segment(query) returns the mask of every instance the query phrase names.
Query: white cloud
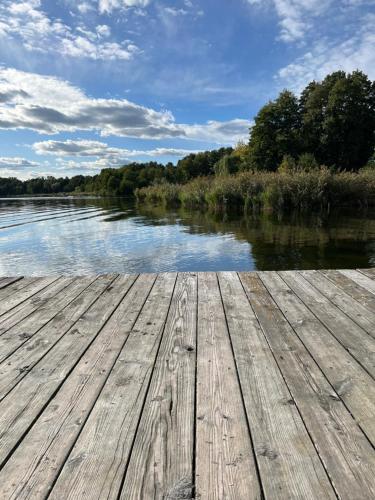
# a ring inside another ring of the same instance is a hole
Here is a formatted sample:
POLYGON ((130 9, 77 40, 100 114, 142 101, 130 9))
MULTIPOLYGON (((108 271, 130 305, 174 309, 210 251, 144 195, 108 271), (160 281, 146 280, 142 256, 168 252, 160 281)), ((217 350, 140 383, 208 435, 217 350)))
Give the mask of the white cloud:
POLYGON ((169 7, 165 7, 164 12, 174 17, 176 17, 182 15, 187 15, 188 13, 188 11, 184 9, 180 8, 169 7))
POLYGON ((31 161, 21 157, 0 157, 0 168, 2 169, 4 168, 12 170, 21 170, 27 168, 33 167, 34 168, 38 166, 39 166, 39 164, 33 161, 31 161))
POLYGON ((133 7, 140 8, 144 8, 149 5, 151 0, 99 0, 99 13, 110 13, 116 9, 125 9, 133 7))
POLYGON ((279 38, 286 42, 290 42, 302 39, 305 35, 313 26, 313 19, 326 13, 334 0, 246 0, 250 5, 265 6, 272 5, 276 12, 279 18, 280 32, 279 38))
POLYGON ((363 71, 368 75, 370 79, 375 79, 375 15, 368 15, 362 21, 362 29, 353 36, 337 43, 317 42, 311 49, 302 56, 298 58, 294 62, 279 70, 277 77, 281 84, 299 92, 310 80, 320 80, 332 71, 342 70, 349 72, 359 69, 363 71))
POLYGON ((76 9, 82 14, 86 14, 94 9, 93 5, 87 2, 84 2, 77 4, 76 9))
POLYGON ((243 119, 234 119, 223 122, 211 120, 204 124, 180 125, 180 126, 184 131, 186 137, 190 139, 199 140, 203 140, 209 142, 215 142, 219 144, 235 144, 243 140, 248 140, 249 132, 249 128, 252 124, 249 120, 243 119))
POLYGON ((111 34, 111 30, 109 26, 107 25, 99 25, 97 26, 96 27, 96 33, 101 37, 109 37, 111 34))
POLYGON ((198 152, 200 150, 193 150, 174 148, 157 148, 150 150, 132 150, 121 148, 110 147, 104 142, 88 140, 72 140, 60 141, 49 140, 38 142, 33 144, 33 150, 40 155, 52 155, 62 157, 93 157, 109 160, 112 164, 115 159, 117 164, 135 157, 156 157, 169 156, 182 157, 192 153, 198 152))
POLYGON ((74 175, 79 172, 86 171, 85 174, 90 175, 98 174, 98 170, 99 171, 105 168, 114 168, 122 166, 125 162, 109 162, 107 159, 102 158, 92 161, 81 161, 58 159, 57 162, 57 171, 54 176, 64 176, 67 174, 74 175))
POLYGON ((30 179, 37 176, 39 174, 35 171, 29 169, 34 169, 40 167, 39 163, 20 157, 0 157, 0 177, 16 177, 22 180, 30 179))
MULTIPOLYGON (((95 60, 106 60, 110 59, 129 60, 139 51, 133 43, 127 40, 120 42, 102 41, 103 37, 107 39, 111 34, 109 26, 99 25, 94 32, 80 26, 72 28, 58 19, 50 19, 42 9, 40 0, 27 0, 20 2, 14 2, 10 0, 3 0, 0 4, 0 37, 19 40, 27 50, 43 53, 58 53, 68 57, 79 58, 87 58, 95 60)), ((85 2, 77 7, 84 14, 91 5, 85 2)))
POLYGON ((26 180, 42 176, 52 175, 54 175, 49 173, 47 174, 41 173, 37 171, 16 171, 16 170, 0 168, 0 178, 8 178, 15 177, 18 179, 23 181, 26 180))
POLYGON ((24 72, 9 68, 0 68, 0 129, 31 129, 40 133, 51 134, 62 132, 72 132, 80 130, 99 131, 102 136, 117 136, 158 139, 176 137, 223 144, 233 144, 247 137, 250 121, 243 119, 236 119, 223 122, 210 121, 205 124, 190 124, 176 123, 171 111, 159 111, 139 105, 124 99, 97 99, 89 97, 80 89, 63 80, 53 77, 24 72))

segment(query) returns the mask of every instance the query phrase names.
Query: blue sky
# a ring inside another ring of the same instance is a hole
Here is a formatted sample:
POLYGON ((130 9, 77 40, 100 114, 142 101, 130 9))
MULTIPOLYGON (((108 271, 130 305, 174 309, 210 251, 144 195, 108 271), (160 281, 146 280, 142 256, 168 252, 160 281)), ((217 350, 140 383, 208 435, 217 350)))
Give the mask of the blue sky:
POLYGON ((40 175, 72 176, 79 173, 96 174, 105 166, 117 166, 133 160, 176 161, 190 151, 212 149, 246 140, 252 119, 262 105, 286 87, 298 93, 311 79, 320 79, 330 72, 339 69, 351 71, 359 68, 375 79, 375 0, 27 0, 0 0, 0 176, 14 176, 24 179, 40 175))

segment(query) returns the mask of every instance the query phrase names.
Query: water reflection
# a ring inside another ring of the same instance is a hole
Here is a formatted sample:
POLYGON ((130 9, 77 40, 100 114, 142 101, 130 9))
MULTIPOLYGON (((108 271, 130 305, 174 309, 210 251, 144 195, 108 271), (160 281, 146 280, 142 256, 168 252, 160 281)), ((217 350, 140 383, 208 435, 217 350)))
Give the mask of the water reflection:
POLYGON ((303 217, 298 216, 278 217, 270 214, 242 217, 232 215, 220 216, 181 209, 168 211, 162 207, 137 206, 130 200, 109 198, 105 199, 91 198, 0 199, 0 275, 80 274, 114 272, 154 272, 178 270, 250 270, 372 267, 375 263, 375 212, 355 216, 342 213, 333 214, 328 217, 303 217))

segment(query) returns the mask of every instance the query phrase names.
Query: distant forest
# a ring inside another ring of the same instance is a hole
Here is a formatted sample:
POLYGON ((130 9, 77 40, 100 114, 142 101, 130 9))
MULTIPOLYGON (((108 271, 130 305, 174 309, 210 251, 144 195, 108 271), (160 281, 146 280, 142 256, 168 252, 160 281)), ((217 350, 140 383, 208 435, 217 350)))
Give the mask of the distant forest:
POLYGON ((164 165, 154 162, 129 164, 119 168, 105 168, 98 175, 90 176, 77 175, 71 178, 44 177, 21 181, 15 178, 0 178, 0 196, 70 193, 86 193, 121 196, 133 194, 136 189, 165 183, 174 184, 184 184, 197 177, 220 176, 229 175, 247 171, 254 172, 264 171, 271 172, 296 169, 306 171, 325 166, 334 171, 357 171, 366 166, 374 166, 375 124, 375 83, 359 70, 349 74, 339 71, 328 75, 322 82, 310 82, 298 97, 289 90, 282 91, 277 98, 263 106, 258 113, 251 128, 248 143, 240 143, 234 148, 223 148, 189 155, 178 161, 176 166, 171 163, 164 165))

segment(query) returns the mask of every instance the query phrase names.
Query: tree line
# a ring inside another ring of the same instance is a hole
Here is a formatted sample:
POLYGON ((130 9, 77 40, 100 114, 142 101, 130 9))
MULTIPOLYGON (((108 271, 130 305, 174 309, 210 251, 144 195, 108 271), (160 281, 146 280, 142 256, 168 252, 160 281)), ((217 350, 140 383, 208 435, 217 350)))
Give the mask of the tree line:
POLYGON ((135 189, 163 183, 184 184, 197 177, 228 175, 243 171, 311 170, 323 165, 335 171, 357 171, 368 164, 374 165, 375 123, 375 82, 370 80, 363 72, 357 71, 347 74, 341 70, 328 75, 322 82, 311 81, 299 96, 288 90, 282 91, 277 98, 264 105, 255 117, 248 143, 240 143, 234 148, 227 148, 191 154, 178 161, 176 167, 171 163, 164 165, 156 162, 140 163, 131 163, 118 168, 105 168, 99 174, 92 176, 77 175, 71 178, 44 177, 21 181, 15 178, 0 178, 0 196, 69 193, 88 193, 123 196, 134 194, 135 189))
POLYGON ((77 175, 71 178, 66 177, 56 178, 52 176, 36 178, 23 181, 16 178, 0 178, 0 196, 13 195, 28 195, 74 193, 92 193, 102 195, 109 195, 124 196, 131 195, 136 189, 163 182, 174 183, 185 183, 196 177, 213 175, 215 171, 215 166, 222 157, 230 155, 234 149, 229 147, 216 150, 190 154, 177 162, 176 166, 171 163, 165 165, 155 162, 140 163, 134 162, 118 168, 104 168, 99 174, 92 176, 77 175))

